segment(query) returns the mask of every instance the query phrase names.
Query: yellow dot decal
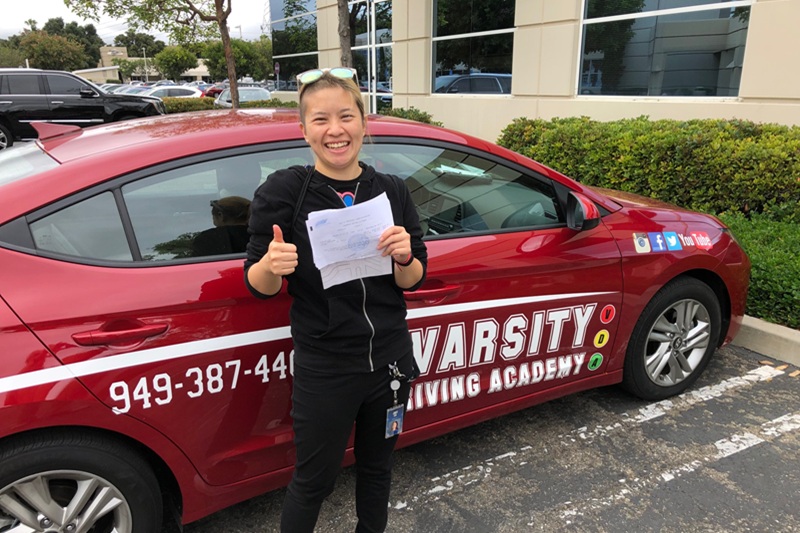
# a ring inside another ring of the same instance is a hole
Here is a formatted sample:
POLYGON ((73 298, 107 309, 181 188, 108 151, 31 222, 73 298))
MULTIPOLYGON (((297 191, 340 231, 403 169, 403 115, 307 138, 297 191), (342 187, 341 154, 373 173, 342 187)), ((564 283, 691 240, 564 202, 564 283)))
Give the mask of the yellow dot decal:
POLYGON ((604 329, 599 331, 594 338, 594 346, 597 348, 601 348, 606 345, 609 340, 610 336, 609 332, 604 329))

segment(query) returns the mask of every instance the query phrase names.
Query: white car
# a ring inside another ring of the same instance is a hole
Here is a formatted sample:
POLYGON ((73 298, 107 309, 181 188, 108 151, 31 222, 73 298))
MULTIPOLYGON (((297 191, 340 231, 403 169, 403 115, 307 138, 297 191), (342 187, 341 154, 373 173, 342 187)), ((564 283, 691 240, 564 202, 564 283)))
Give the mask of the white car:
POLYGON ((184 86, 157 86, 159 87, 154 87, 140 94, 148 96, 153 96, 161 98, 167 97, 174 98, 199 98, 204 96, 204 92, 196 87, 184 86))
MULTIPOLYGON (((271 100, 271 93, 266 89, 262 87, 239 87, 238 90, 240 103, 251 101, 271 100)), ((215 107, 232 108, 230 88, 226 88, 218 95, 214 103, 215 107)))

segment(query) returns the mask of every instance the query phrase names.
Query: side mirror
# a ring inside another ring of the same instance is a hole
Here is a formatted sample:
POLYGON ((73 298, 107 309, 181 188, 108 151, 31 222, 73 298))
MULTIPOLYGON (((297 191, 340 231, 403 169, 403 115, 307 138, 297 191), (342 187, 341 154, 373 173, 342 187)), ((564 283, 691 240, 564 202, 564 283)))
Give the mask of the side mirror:
POLYGON ((583 231, 593 229, 599 225, 601 217, 599 210, 595 204, 585 196, 579 193, 569 192, 567 202, 567 211, 566 215, 567 221, 567 226, 571 229, 577 231, 583 231))
POLYGON ((96 96, 96 94, 92 89, 86 88, 81 88, 79 92, 80 96, 83 98, 91 98, 96 96))

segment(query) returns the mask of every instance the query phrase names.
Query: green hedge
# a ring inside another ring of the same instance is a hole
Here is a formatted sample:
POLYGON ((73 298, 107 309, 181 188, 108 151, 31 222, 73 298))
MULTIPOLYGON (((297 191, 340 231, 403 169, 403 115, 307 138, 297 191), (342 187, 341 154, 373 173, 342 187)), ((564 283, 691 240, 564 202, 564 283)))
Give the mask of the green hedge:
POLYGON ((207 110, 213 109, 214 98, 209 97, 193 98, 174 98, 166 97, 162 99, 165 105, 168 114, 194 111, 207 110))
POLYGON ((394 108, 388 107, 380 110, 380 114, 390 116, 402 118, 428 124, 439 126, 444 125, 440 122, 434 121, 431 115, 428 113, 412 106, 409 108, 394 108))
POLYGON ((501 134, 498 143, 556 169, 585 184, 618 189, 656 198, 692 209, 717 215, 728 225, 749 256, 753 265, 746 313, 752 316, 796 329, 800 328, 800 225, 800 128, 735 120, 650 121, 645 117, 602 123, 582 117, 550 120, 515 119, 501 134))
POLYGON ((550 120, 515 119, 501 134, 498 143, 556 169, 585 184, 614 188, 664 200, 687 208, 714 213, 729 211, 745 213, 764 213, 776 220, 800 222, 800 128, 735 120, 651 121, 644 117, 602 123, 583 117, 550 120))
MULTIPOLYGON (((166 107, 168 114, 214 109, 214 98, 209 97, 197 98, 174 98, 166 97, 162 99, 166 107)), ((295 108, 299 106, 296 102, 287 102, 276 99, 247 102, 242 103, 241 108, 295 108)))
POLYGON ((752 261, 751 283, 748 295, 747 314, 759 318, 796 329, 800 329, 800 250, 800 231, 794 222, 777 222, 762 214, 753 214, 749 218, 741 214, 729 214, 720 215, 721 220, 729 227, 752 261))

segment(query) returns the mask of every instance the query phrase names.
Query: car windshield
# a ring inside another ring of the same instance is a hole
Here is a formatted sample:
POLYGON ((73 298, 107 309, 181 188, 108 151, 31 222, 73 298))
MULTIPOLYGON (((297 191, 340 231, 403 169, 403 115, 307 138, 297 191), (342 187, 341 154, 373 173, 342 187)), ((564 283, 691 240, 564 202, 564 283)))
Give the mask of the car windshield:
POLYGON ((240 101, 247 101, 264 100, 269 98, 269 92, 263 89, 253 88, 240 88, 239 93, 240 101))
POLYGON ((14 146, 0 151, 0 186, 22 178, 57 167, 58 163, 44 152, 35 141, 14 146))

